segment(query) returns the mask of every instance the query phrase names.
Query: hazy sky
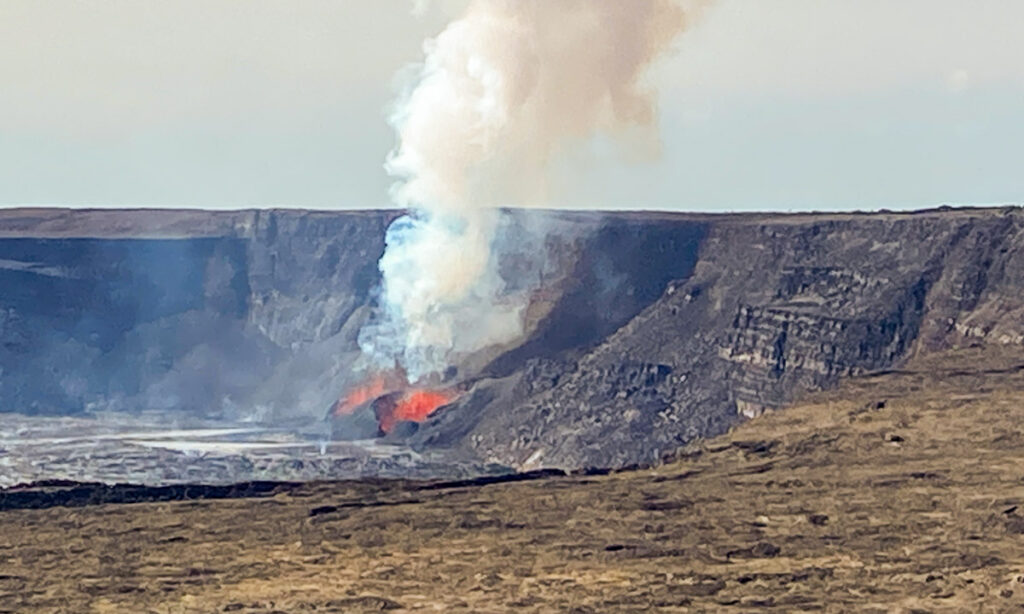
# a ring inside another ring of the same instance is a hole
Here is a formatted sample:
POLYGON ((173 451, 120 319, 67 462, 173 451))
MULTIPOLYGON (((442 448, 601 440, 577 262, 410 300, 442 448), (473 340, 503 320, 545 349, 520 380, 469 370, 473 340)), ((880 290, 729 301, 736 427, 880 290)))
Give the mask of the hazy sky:
MULTIPOLYGON (((425 15, 415 17, 407 0, 0 0, 0 204, 120 205, 229 207, 284 206, 327 208, 386 206, 389 181, 381 166, 394 138, 384 119, 400 68, 420 59, 423 39, 437 33, 460 2, 435 2, 425 15)), ((597 142, 565 163, 559 205, 593 207, 635 207, 695 210, 905 208, 942 204, 1024 202, 1024 35, 1024 3, 1019 0, 718 0, 649 77, 660 92, 663 156, 655 162, 626 161, 597 142)))

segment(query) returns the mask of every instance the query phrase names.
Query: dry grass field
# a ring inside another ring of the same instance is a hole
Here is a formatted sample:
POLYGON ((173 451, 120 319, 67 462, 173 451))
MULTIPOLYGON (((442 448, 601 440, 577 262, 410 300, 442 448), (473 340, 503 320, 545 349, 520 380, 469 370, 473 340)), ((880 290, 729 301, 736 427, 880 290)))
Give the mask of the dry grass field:
POLYGON ((849 381, 839 390, 810 397, 793 408, 747 422, 727 435, 694 445, 660 467, 602 475, 578 475, 485 485, 395 482, 307 484, 267 498, 146 503, 0 512, 0 612, 250 613, 405 612, 800 612, 1024 612, 1024 361, 1021 357, 964 352, 914 361, 903 370, 849 381))

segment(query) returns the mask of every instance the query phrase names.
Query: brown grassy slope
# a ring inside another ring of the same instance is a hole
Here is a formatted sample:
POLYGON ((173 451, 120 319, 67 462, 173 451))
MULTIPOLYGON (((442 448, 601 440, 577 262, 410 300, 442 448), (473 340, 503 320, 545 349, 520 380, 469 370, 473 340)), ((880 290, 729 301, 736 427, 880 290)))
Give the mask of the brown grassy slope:
POLYGON ((0 513, 0 612, 351 612, 372 611, 499 612, 758 611, 997 612, 1024 611, 1024 376, 1021 357, 961 353, 919 361, 907 370, 848 382, 842 389, 742 425, 730 434, 695 447, 689 456, 654 470, 433 490, 406 484, 317 484, 268 500, 202 501, 0 513))

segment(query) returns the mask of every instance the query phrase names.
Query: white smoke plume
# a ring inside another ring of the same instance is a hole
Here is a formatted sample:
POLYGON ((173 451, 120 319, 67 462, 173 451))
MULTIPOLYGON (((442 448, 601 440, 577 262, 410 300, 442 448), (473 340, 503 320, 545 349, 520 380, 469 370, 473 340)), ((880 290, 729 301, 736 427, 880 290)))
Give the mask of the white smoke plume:
POLYGON ((386 251, 379 264, 383 277, 379 318, 360 337, 363 352, 384 362, 398 362, 413 380, 442 369, 460 356, 522 335, 522 315, 528 297, 522 292, 512 292, 498 271, 501 254, 496 242, 503 222, 498 206, 528 207, 549 204, 552 165, 563 154, 596 135, 634 138, 641 132, 656 144, 654 96, 641 82, 645 69, 687 25, 691 12, 674 0, 473 0, 463 15, 425 45, 425 60, 390 119, 400 141, 385 165, 397 181, 392 194, 395 203, 411 212, 389 228, 386 251))

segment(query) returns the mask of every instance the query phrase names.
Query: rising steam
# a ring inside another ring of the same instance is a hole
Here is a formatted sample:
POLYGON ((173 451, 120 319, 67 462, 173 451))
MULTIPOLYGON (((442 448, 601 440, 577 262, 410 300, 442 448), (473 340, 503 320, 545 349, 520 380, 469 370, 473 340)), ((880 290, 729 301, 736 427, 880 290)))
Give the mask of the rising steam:
POLYGON ((667 48, 688 21, 688 12, 674 0, 473 0, 464 15, 425 45, 426 59, 390 117, 400 141, 385 166, 397 180, 392 192, 394 203, 411 211, 390 227, 380 267, 383 276, 378 319, 361 332, 362 352, 382 363, 403 367, 412 381, 442 369, 458 357, 521 336, 527 296, 520 284, 514 289, 500 273, 503 218, 498 207, 548 205, 552 164, 566 151, 599 134, 614 138, 642 133, 654 144, 655 98, 639 81, 650 62, 667 48))

